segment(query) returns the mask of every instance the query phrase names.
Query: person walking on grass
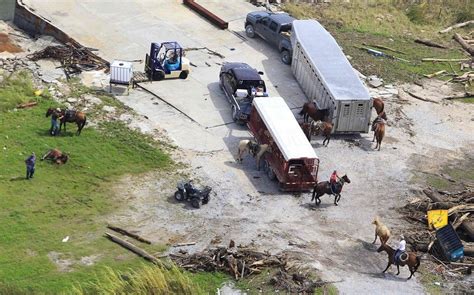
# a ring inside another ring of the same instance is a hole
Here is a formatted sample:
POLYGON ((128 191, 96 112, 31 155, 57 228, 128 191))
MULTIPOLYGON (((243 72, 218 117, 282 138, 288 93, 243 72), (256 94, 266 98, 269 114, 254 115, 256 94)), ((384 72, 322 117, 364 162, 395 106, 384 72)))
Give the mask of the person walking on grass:
POLYGON ((26 178, 27 179, 33 178, 33 177, 35 170, 36 157, 34 152, 32 152, 32 153, 25 161, 27 171, 26 178))

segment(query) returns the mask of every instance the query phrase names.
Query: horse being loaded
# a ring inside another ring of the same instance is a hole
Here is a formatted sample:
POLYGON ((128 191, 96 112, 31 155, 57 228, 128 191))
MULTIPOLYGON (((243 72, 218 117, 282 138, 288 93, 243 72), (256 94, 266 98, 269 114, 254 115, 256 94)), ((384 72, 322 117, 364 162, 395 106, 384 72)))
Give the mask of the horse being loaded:
POLYGON ((340 194, 345 183, 349 183, 351 182, 347 175, 344 175, 336 182, 334 192, 331 185, 329 181, 323 181, 316 184, 313 190, 312 197, 311 201, 315 200, 316 206, 317 204, 318 207, 321 202, 320 197, 324 195, 324 194, 333 195, 335 196, 334 203, 337 206, 341 196, 340 194))
POLYGON ((260 170, 260 160, 262 156, 263 156, 265 152, 270 152, 270 148, 268 144, 263 144, 261 145, 251 140, 241 140, 239 143, 238 151, 237 162, 242 162, 242 157, 245 151, 246 151, 254 157, 256 158, 257 171, 258 170, 260 170))
MULTIPOLYGON (((76 135, 80 135, 82 130, 84 127, 86 123, 86 115, 84 112, 73 110, 67 110, 61 109, 60 115, 59 113, 58 115, 63 118, 60 121, 60 126, 59 130, 60 132, 62 128, 64 125, 64 132, 66 132, 66 123, 69 122, 75 122, 78 128, 76 135)), ((46 113, 46 117, 48 117, 57 111, 53 108, 49 108, 46 113)))
POLYGON ((375 108, 377 115, 382 117, 385 120, 387 120, 387 117, 385 112, 384 111, 384 103, 382 99, 380 98, 374 98, 373 101, 373 107, 375 108))
POLYGON ((377 252, 380 252, 385 251, 388 255, 388 264, 386 268, 383 272, 384 274, 392 264, 396 264, 397 266, 397 271, 398 271, 396 275, 399 275, 400 271, 399 266, 403 266, 407 265, 411 273, 407 280, 409 280, 417 270, 420 265, 420 258, 414 253, 410 252, 406 252, 408 257, 404 260, 399 261, 401 262, 395 262, 395 257, 394 257, 396 250, 392 248, 388 245, 386 244, 382 244, 377 250, 377 252))
POLYGON ((310 116, 314 121, 327 121, 327 120, 329 116, 329 109, 324 109, 318 110, 314 102, 308 102, 304 104, 302 109, 299 113, 299 115, 303 115, 304 122, 308 121, 310 116))
POLYGON ((41 161, 48 159, 52 160, 53 162, 59 165, 60 164, 64 164, 68 161, 69 157, 67 154, 61 152, 60 150, 56 149, 50 149, 41 159, 41 161))
POLYGON ((381 143, 385 134, 385 123, 383 118, 383 114, 385 114, 385 112, 381 112, 383 113, 380 115, 373 121, 372 126, 372 131, 374 131, 374 137, 372 142, 374 142, 376 138, 377 142, 375 149, 377 149, 377 146, 379 151, 380 151, 381 143))

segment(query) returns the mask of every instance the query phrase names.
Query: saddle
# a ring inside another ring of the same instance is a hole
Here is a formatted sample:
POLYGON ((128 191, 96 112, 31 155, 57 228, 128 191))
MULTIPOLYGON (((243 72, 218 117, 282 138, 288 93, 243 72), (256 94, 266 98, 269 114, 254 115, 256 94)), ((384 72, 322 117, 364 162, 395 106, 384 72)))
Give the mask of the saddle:
POLYGON ((65 114, 65 118, 68 119, 74 119, 76 115, 76 110, 66 110, 65 114))
POLYGON ((342 186, 340 182, 337 182, 333 184, 329 183, 329 186, 331 191, 333 195, 338 194, 342 191, 342 186))
POLYGON ((401 252, 397 253, 399 254, 395 254, 394 260, 396 265, 404 264, 406 263, 409 257, 408 253, 405 251, 401 252))

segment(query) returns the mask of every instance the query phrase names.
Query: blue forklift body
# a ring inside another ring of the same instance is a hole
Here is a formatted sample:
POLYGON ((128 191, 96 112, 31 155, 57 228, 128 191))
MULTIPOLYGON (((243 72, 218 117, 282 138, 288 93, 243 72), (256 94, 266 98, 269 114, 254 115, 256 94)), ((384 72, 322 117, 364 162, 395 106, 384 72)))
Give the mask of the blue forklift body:
POLYGON ((173 71, 180 71, 182 68, 182 60, 183 50, 181 46, 176 42, 172 41, 173 42, 165 42, 159 43, 155 42, 151 43, 150 53, 146 57, 145 67, 145 71, 152 80, 160 80, 164 78, 162 75, 165 74, 169 74, 173 71))

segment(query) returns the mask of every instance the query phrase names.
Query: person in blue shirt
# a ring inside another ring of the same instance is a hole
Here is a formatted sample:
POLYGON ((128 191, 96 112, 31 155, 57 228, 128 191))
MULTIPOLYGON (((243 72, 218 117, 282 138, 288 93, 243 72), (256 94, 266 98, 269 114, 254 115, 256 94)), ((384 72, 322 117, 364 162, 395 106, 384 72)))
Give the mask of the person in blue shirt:
POLYGON ((33 178, 33 177, 35 170, 36 157, 34 152, 32 152, 32 153, 25 161, 27 171, 26 178, 26 179, 30 179, 33 178))

